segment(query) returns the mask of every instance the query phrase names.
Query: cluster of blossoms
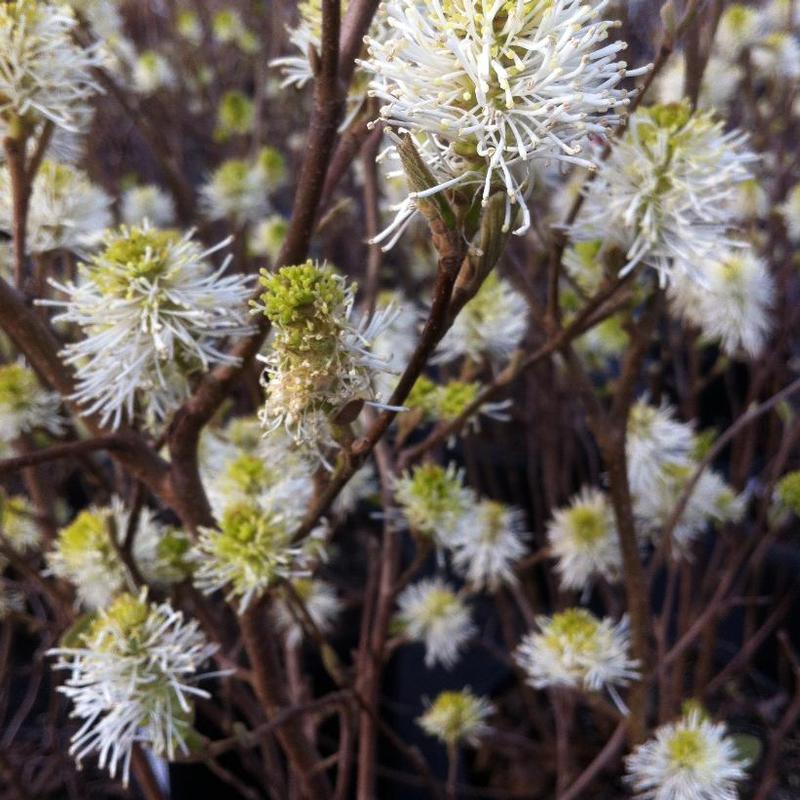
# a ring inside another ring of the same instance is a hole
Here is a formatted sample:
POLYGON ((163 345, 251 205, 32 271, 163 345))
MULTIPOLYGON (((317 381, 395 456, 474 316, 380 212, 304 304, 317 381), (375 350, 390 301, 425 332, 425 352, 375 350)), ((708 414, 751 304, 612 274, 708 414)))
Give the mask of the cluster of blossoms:
POLYGON ((504 364, 519 345, 527 330, 528 322, 528 311, 526 299, 511 286, 509 282, 492 271, 474 297, 465 305, 440 343, 433 362, 445 363, 464 357, 479 363, 482 358, 488 358, 493 364, 504 364))
POLYGON ((373 376, 387 367, 371 350, 371 344, 392 317, 391 308, 376 313, 371 320, 355 325, 351 321, 355 288, 331 267, 309 261, 301 265, 286 267, 273 274, 262 271, 261 282, 265 289, 259 307, 272 322, 275 332, 268 355, 260 359, 267 365, 263 377, 266 399, 261 415, 264 426, 269 430, 283 425, 296 441, 319 451, 336 445, 331 426, 334 418, 349 405, 378 401, 373 376))
MULTIPOLYGON (((24 556, 39 550, 42 539, 41 533, 37 523, 35 509, 25 496, 8 496, 0 490, 0 532, 2 536, 2 543, 8 547, 17 555, 24 556)), ((0 570, 6 566, 6 558, 0 553, 0 570)))
MULTIPOLYGON (((333 586, 323 580, 300 578, 291 581, 293 592, 301 601, 316 629, 323 635, 331 633, 337 621, 342 608, 342 604, 333 586)), ((288 646, 295 646, 302 641, 305 631, 290 602, 282 595, 275 599, 272 610, 277 627, 285 634, 288 646)))
POLYGON ((692 111, 686 102, 642 108, 630 118, 625 136, 618 141, 593 182, 588 186, 582 212, 572 229, 573 236, 579 241, 605 240, 604 247, 616 247, 626 255, 623 274, 643 263, 658 270, 662 284, 671 276, 684 272, 703 283, 702 263, 714 257, 722 246, 737 246, 730 233, 733 216, 730 210, 737 184, 750 178, 748 168, 757 158, 745 148, 746 136, 738 131, 725 132, 722 124, 706 113, 692 111))
POLYGON ((712 723, 698 709, 692 709, 676 722, 665 725, 658 729, 654 738, 639 746, 626 760, 628 782, 640 800, 738 800, 737 782, 746 777, 745 769, 748 763, 739 755, 734 739, 726 735, 725 725, 712 723))
POLYGON ((174 231, 145 227, 124 227, 106 232, 101 249, 79 268, 79 283, 51 284, 67 296, 67 300, 43 300, 42 304, 64 308, 54 320, 78 324, 85 338, 66 345, 62 352, 66 362, 77 368, 77 388, 74 398, 85 407, 85 414, 99 413, 102 423, 116 427, 140 413, 148 426, 155 426, 190 393, 189 377, 218 363, 235 363, 220 347, 226 338, 249 333, 246 302, 253 282, 249 276, 225 275, 230 256, 215 271, 207 259, 228 243, 223 242, 205 251, 189 234, 182 235, 174 231))
POLYGON ((153 585, 165 585, 181 581, 189 575, 190 567, 187 559, 189 543, 185 535, 179 531, 159 525, 150 509, 142 509, 135 526, 131 531, 131 514, 119 498, 114 496, 109 506, 91 508, 80 512, 70 524, 61 529, 47 558, 51 573, 72 583, 82 604, 89 609, 99 609, 108 605, 114 597, 131 588, 134 579, 120 554, 130 533, 132 543, 130 556, 142 577, 153 585))
POLYGON ((69 8, 62 4, 43 0, 13 0, 0 4, 0 116, 4 135, 19 136, 26 128, 47 121, 60 128, 76 132, 85 128, 91 117, 88 103, 97 90, 90 71, 99 63, 97 51, 79 46, 71 37, 77 23, 69 8))
MULTIPOLYGON (((362 65, 375 75, 370 92, 384 102, 380 117, 389 125, 410 132, 438 182, 429 193, 454 188, 479 195, 484 202, 498 189, 507 194, 504 228, 509 231, 518 210, 523 217, 517 233, 525 232, 531 224, 526 198, 533 179, 532 162, 543 159, 590 165, 594 162, 583 152, 589 135, 602 135, 619 120, 619 110, 628 103, 628 92, 620 86, 625 77, 641 74, 642 70, 627 71, 625 62, 615 60, 626 43, 607 39, 615 23, 602 18, 607 2, 589 3, 579 0, 510 0, 506 2, 451 0, 392 0, 385 5, 389 35, 368 39, 369 58, 362 65)), ((415 194, 399 210, 398 225, 413 215, 415 194)))
POLYGON ((548 617, 540 617, 537 621, 538 631, 532 631, 525 636, 517 651, 517 660, 534 688, 565 687, 596 691, 605 688, 614 695, 616 686, 623 686, 638 677, 638 663, 629 656, 629 643, 626 619, 616 623, 609 619, 599 619, 584 608, 571 608, 548 617))
POLYGON ((228 219, 238 225, 257 222, 270 211, 269 197, 285 181, 285 165, 282 155, 272 147, 263 147, 254 159, 231 159, 226 161, 215 170, 201 189, 201 206, 206 216, 211 220, 228 219))
POLYGON ((410 640, 425 643, 425 664, 429 667, 439 664, 446 668, 452 667, 476 630, 470 616, 469 608, 456 591, 440 577, 421 580, 405 589, 397 598, 398 610, 397 618, 398 626, 410 640))
POLYGON ((168 228, 175 223, 175 207, 172 198, 159 187, 152 184, 139 186, 135 186, 125 191, 122 198, 120 212, 123 224, 134 226, 142 226, 146 222, 157 228, 168 228))
MULTIPOLYGON (((678 421, 668 406, 655 407, 640 401, 633 406, 629 419, 626 444, 630 487, 641 532, 656 537, 672 518, 676 505, 697 468, 702 439, 695 434, 691 426, 678 421)), ((744 512, 744 498, 736 495, 717 472, 705 468, 693 489, 672 533, 671 543, 677 556, 686 553, 691 544, 706 528, 710 522, 720 523, 739 520, 744 512)))
POLYGON ((106 609, 99 612, 76 641, 50 651, 57 659, 54 669, 69 671, 69 676, 59 689, 73 702, 72 715, 84 721, 72 738, 71 752, 79 764, 90 753, 97 752, 99 767, 108 769, 113 778, 120 767, 124 782, 127 786, 133 747, 137 743, 144 743, 157 754, 172 759, 178 752, 189 753, 188 740, 192 730, 193 698, 211 696, 194 684, 210 674, 198 672, 218 646, 208 643, 195 621, 187 621, 168 604, 149 604, 143 592, 139 597, 123 593, 106 609))
MULTIPOLYGON (((59 250, 66 250, 81 253, 95 245, 100 241, 104 229, 111 224, 111 198, 100 188, 92 184, 83 172, 69 165, 45 159, 37 173, 32 186, 27 224, 27 250, 33 254, 41 254, 59 250)), ((10 234, 13 229, 14 213, 11 180, 8 167, 1 167, 0 172, 0 229, 10 234)))
POLYGON ((208 594, 225 589, 227 600, 237 598, 240 613, 281 580, 309 577, 311 566, 320 552, 318 536, 313 535, 300 544, 293 543, 293 533, 296 526, 279 510, 265 510, 252 500, 227 506, 219 522, 218 528, 201 528, 199 539, 192 551, 192 559, 195 565, 194 582, 201 591, 208 594))
POLYGON ((440 693, 418 721, 423 730, 448 745, 464 742, 476 745, 482 736, 489 730, 485 720, 494 712, 492 704, 484 698, 475 695, 468 689, 460 691, 448 691, 440 693))
POLYGON ((33 370, 21 362, 0 365, 0 448, 10 444, 21 435, 40 429, 56 436, 63 434, 64 422, 60 412, 60 399, 58 395, 43 389, 33 370))

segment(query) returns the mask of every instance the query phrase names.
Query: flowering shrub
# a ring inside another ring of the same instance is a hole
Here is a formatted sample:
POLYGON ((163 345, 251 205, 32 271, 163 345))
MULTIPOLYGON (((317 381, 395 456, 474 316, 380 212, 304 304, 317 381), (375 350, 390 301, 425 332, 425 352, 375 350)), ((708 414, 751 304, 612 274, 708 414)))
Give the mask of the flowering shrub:
POLYGON ((800 665, 796 633, 800 446, 797 303, 800 292, 800 2, 784 0, 313 0, 237 4, 220 0, 13 0, 0 4, 0 771, 0 799, 219 797, 315 800, 497 797, 539 800, 783 800, 797 795, 800 665))

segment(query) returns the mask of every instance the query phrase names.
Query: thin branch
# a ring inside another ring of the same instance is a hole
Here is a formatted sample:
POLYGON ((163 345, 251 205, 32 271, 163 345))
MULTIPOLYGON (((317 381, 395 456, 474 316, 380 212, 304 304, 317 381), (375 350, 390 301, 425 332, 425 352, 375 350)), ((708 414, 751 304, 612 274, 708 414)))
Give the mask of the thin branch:
POLYGON ((20 455, 0 460, 0 478, 13 474, 24 468, 59 460, 83 455, 100 450, 124 450, 130 443, 126 436, 110 434, 79 441, 57 444, 47 448, 33 451, 20 455))

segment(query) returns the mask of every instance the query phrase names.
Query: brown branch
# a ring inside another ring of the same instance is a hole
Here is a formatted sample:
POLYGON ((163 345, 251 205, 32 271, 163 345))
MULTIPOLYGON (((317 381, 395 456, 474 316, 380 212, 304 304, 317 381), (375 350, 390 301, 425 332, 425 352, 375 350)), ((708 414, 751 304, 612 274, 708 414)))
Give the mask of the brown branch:
POLYGON ((84 440, 59 444, 40 450, 35 450, 13 457, 0 460, 0 478, 13 474, 21 469, 58 460, 79 456, 100 450, 122 450, 129 445, 128 439, 121 435, 109 434, 84 440))
POLYGON ((558 800, 577 800, 582 797, 598 774, 617 756, 625 741, 626 724, 624 720, 618 724, 613 734, 600 752, 566 791, 558 795, 558 800))

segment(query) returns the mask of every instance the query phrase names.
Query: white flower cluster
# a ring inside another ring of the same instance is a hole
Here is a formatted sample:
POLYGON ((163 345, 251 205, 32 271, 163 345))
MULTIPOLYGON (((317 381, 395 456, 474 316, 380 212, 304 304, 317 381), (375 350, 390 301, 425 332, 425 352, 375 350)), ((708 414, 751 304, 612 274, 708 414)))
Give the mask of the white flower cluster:
POLYGON ((83 130, 91 116, 89 102, 98 89, 92 78, 91 71, 99 62, 96 51, 78 46, 71 37, 77 22, 67 6, 45 0, 13 0, 0 4, 0 117, 5 135, 18 135, 19 124, 37 124, 46 120, 58 127, 71 131, 83 130))
POLYGON ((737 782, 746 777, 745 769, 747 762, 738 754, 736 744, 727 734, 725 726, 711 722, 699 710, 691 710, 676 722, 661 726, 656 732, 655 738, 644 743, 626 758, 627 780, 639 800, 738 800, 737 782))
POLYGON ((102 423, 114 427, 141 414, 146 425, 155 426, 190 393, 189 376, 218 363, 234 363, 221 346, 226 338, 249 333, 246 305, 253 279, 246 275, 225 275, 230 256, 215 271, 207 259, 227 244, 227 240, 205 251, 190 235, 144 227, 125 227, 107 232, 101 249, 79 268, 79 283, 50 283, 67 296, 68 300, 45 300, 40 303, 64 308, 54 320, 78 324, 85 338, 66 345, 62 352, 66 362, 77 369, 77 389, 74 398, 85 407, 85 414, 100 413, 102 423))
MULTIPOLYGON (((672 517, 677 502, 694 473, 699 461, 697 455, 698 441, 691 426, 676 420, 672 409, 665 405, 655 407, 640 401, 633 406, 629 419, 626 443, 629 480, 634 507, 642 533, 656 537, 672 517)), ((744 498, 738 497, 717 472, 709 468, 704 470, 679 518, 672 535, 673 555, 687 554, 691 544, 706 528, 711 521, 719 523, 738 520, 744 512, 744 498)))
POLYGON ((439 578, 428 578, 409 586, 397 597, 398 611, 397 619, 403 631, 411 640, 425 643, 425 663, 429 668, 439 664, 448 669, 454 666, 464 648, 476 631, 468 607, 456 591, 446 582, 439 578))
POLYGON ((528 313, 527 300, 506 280, 491 272, 474 297, 465 305, 440 343, 433 359, 434 363, 446 363, 465 356, 478 364, 486 356, 496 365, 503 365, 519 345, 527 330, 528 324, 528 313))
MULTIPOLYGON (((324 635, 330 634, 336 623, 342 608, 342 604, 333 586, 321 580, 311 579, 296 579, 291 582, 294 592, 301 601, 318 631, 324 635)), ((302 641, 305 632, 302 623, 291 603, 282 593, 275 601, 271 609, 278 628, 285 634, 289 646, 296 646, 302 641)))
MULTIPOLYGON (((27 225, 26 248, 31 254, 42 254, 61 249, 79 253, 83 253, 101 240, 103 232, 111 223, 111 199, 103 190, 91 183, 82 171, 68 165, 45 159, 34 179, 31 193, 27 225)), ((0 170, 0 229, 11 234, 14 222, 13 196, 8 168, 4 166, 0 170)))
POLYGON ((703 283, 702 263, 714 258, 722 248, 742 245, 730 236, 733 217, 729 206, 734 202, 737 185, 751 177, 748 168, 757 157, 746 149, 746 136, 738 131, 725 132, 722 124, 706 113, 692 112, 687 103, 647 107, 638 111, 630 119, 625 136, 618 141, 593 182, 588 185, 583 209, 571 232, 577 241, 603 240, 606 247, 618 247, 625 256, 623 275, 642 263, 657 269, 662 285, 674 275, 683 272, 703 283))
MULTIPOLYGON (((131 519, 130 512, 118 497, 114 496, 108 506, 91 508, 80 512, 70 524, 60 530, 47 559, 51 573, 72 583, 82 604, 89 609, 99 609, 107 606, 115 597, 133 587, 133 578, 120 554, 125 542, 131 519)), ((150 510, 144 507, 132 532, 131 558, 144 579, 154 585, 164 585, 181 581, 189 574, 190 566, 185 558, 189 545, 188 539, 182 533, 159 524, 150 510)))
POLYGON ((150 184, 151 185, 134 186, 124 192, 121 204, 121 214, 122 222, 128 225, 139 226, 148 223, 158 228, 167 228, 173 225, 175 220, 175 209, 173 199, 158 186, 150 184))
POLYGON ((33 370, 26 366, 22 361, 10 364, 0 365, 0 448, 10 444, 23 434, 29 433, 37 429, 42 429, 53 435, 58 436, 64 432, 64 420, 60 412, 60 399, 58 395, 42 388, 33 370))
POLYGON ((477 744, 482 736, 489 730, 485 720, 495 711, 492 704, 484 698, 475 695, 468 689, 460 691, 448 691, 440 693, 417 721, 426 732, 448 745, 463 742, 477 744))
MULTIPOLYGON (((504 227, 508 231, 519 208, 522 218, 517 234, 528 230, 531 221, 525 198, 531 187, 533 160, 548 159, 591 166, 593 161, 584 151, 589 136, 602 136, 619 120, 619 110, 628 103, 628 92, 620 86, 625 77, 641 74, 643 70, 627 71, 626 63, 615 59, 626 44, 620 41, 609 42, 609 29, 616 25, 602 16, 608 3, 577 0, 392 0, 385 4, 389 35, 368 39, 369 58, 362 65, 375 75, 370 91, 385 103, 380 115, 387 124, 410 132, 439 183, 431 192, 457 187, 473 191, 485 201, 498 188, 508 195, 504 227)), ((413 211, 414 194, 399 214, 406 219, 413 211)))
POLYGON ((148 604, 144 592, 139 597, 123 594, 97 616, 76 643, 50 650, 49 654, 58 657, 53 669, 70 671, 65 684, 59 688, 73 703, 72 716, 83 720, 82 725, 72 738, 71 753, 79 764, 89 753, 96 752, 100 768, 107 768, 113 778, 120 767, 124 784, 128 784, 132 751, 136 743, 144 744, 158 754, 172 760, 178 752, 188 753, 187 738, 191 731, 194 698, 211 696, 194 684, 207 675, 198 670, 217 649, 217 645, 208 643, 195 621, 187 621, 168 604, 148 604))
POLYGON ((534 688, 567 687, 596 691, 606 688, 613 692, 615 686, 623 686, 638 677, 638 663, 629 656, 629 640, 626 620, 615 623, 609 619, 599 619, 584 608, 571 608, 548 617, 540 617, 537 621, 538 631, 532 631, 525 636, 517 651, 517 660, 534 688))

